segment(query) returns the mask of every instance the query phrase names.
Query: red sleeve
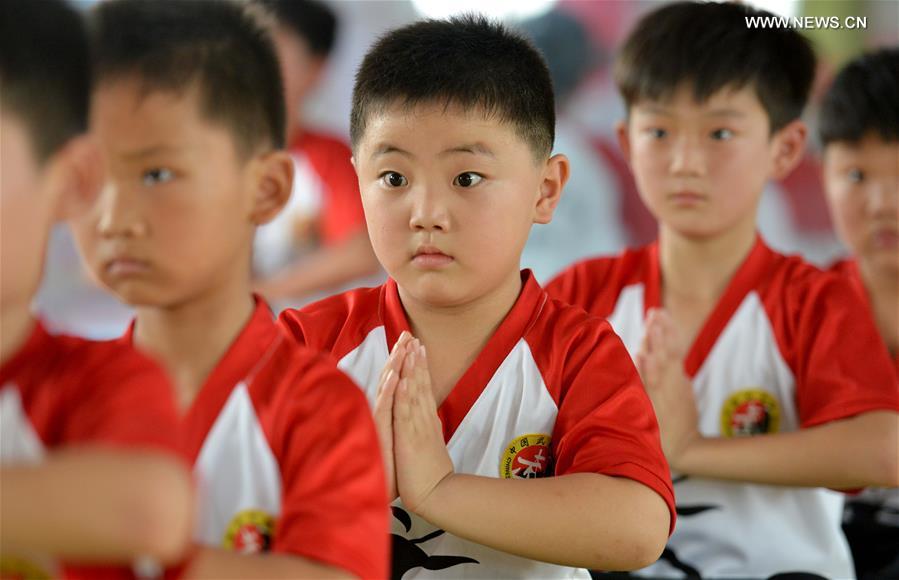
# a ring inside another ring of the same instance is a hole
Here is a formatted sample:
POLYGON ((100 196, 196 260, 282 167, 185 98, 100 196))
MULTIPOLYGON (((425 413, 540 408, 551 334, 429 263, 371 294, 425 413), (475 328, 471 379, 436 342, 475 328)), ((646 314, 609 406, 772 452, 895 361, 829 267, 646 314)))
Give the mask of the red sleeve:
POLYGON ((559 409, 553 436, 556 462, 556 474, 587 472, 632 479, 650 487, 664 499, 670 511, 670 533, 674 528, 676 515, 673 489, 668 465, 662 452, 658 426, 652 406, 630 357, 620 339, 605 321, 590 319, 584 330, 570 341, 568 353, 558 374, 561 381, 558 393, 559 409))
POLYGON ((387 578, 389 568, 389 523, 385 476, 376 432, 367 401, 359 388, 347 377, 324 358, 316 355, 308 358, 291 373, 297 384, 283 391, 282 400, 274 403, 280 414, 270 441, 283 471, 282 514, 277 526, 273 551, 297 554, 344 569, 362 578, 387 578))
POLYGON ((325 187, 324 200, 320 226, 320 232, 323 243, 328 246, 341 242, 365 228, 365 221, 358 184, 357 176, 351 162, 352 153, 347 145, 336 139, 315 135, 307 135, 303 150, 325 187))
POLYGON ((84 369, 73 389, 67 393, 69 411, 62 435, 63 441, 72 443, 93 442, 135 447, 151 447, 169 450, 178 450, 178 418, 170 382, 167 377, 157 365, 125 344, 116 342, 86 344, 82 349, 73 351, 70 356, 78 358, 84 369))
POLYGON ((798 413, 802 427, 809 427, 875 410, 899 411, 899 383, 893 363, 862 299, 847 280, 835 275, 815 272, 818 276, 792 283, 788 288, 785 309, 775 333, 796 376, 798 413))
POLYGON ((546 285, 546 291, 550 296, 564 303, 577 306, 598 317, 605 317, 611 314, 620 291, 620 284, 615 275, 617 261, 613 258, 598 258, 582 261, 570 267, 558 275, 546 285))

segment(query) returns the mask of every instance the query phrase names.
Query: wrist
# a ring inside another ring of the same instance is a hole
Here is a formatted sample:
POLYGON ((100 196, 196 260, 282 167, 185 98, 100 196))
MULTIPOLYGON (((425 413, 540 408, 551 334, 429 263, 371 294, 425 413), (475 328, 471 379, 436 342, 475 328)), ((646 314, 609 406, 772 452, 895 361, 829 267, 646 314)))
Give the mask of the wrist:
POLYGON ((692 474, 695 469, 697 462, 701 462, 701 450, 703 445, 707 439, 697 430, 685 436, 682 443, 676 453, 672 453, 668 458, 670 469, 686 475, 692 474))
POLYGON ((451 489, 458 478, 458 476, 454 471, 450 471, 439 480, 419 505, 414 509, 409 508, 420 517, 433 524, 437 525, 436 522, 442 520, 442 514, 452 509, 450 499, 452 495, 451 489))

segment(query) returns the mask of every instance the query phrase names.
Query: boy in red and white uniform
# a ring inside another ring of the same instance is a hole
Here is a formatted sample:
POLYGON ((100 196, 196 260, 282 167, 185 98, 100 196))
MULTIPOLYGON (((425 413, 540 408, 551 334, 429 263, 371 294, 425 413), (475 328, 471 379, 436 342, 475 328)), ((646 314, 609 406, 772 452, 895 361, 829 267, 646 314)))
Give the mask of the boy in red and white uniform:
POLYGON ((656 10, 640 21, 621 53, 615 76, 630 111, 618 131, 643 199, 660 224, 658 241, 648 247, 577 264, 549 284, 551 295, 608 318, 635 359, 660 421, 663 446, 675 476, 680 522, 661 561, 643 572, 649 576, 766 577, 790 571, 839 579, 853 576, 852 559, 840 529, 843 496, 831 490, 894 484, 899 476, 896 442, 899 435, 899 400, 888 355, 851 285, 800 260, 774 253, 756 233, 756 211, 766 180, 788 174, 803 154, 806 129, 799 117, 812 82, 815 61, 811 46, 793 29, 748 28, 745 19, 769 14, 740 4, 678 3, 656 10))
POLYGON ((373 246, 391 279, 379 288, 352 291, 282 315, 281 322, 299 342, 331 352, 365 392, 374 407, 390 480, 395 481, 393 578, 404 577, 588 577, 585 568, 627 570, 655 561, 674 522, 673 498, 650 404, 628 355, 608 324, 548 298, 529 271, 520 272, 520 256, 532 224, 549 222, 569 172, 565 156, 552 155, 554 116, 552 88, 545 64, 529 42, 484 18, 467 17, 443 21, 424 21, 390 32, 369 51, 357 75, 352 120, 354 157, 373 246))
POLYGON ((292 195, 284 209, 272 222, 258 228, 254 256, 258 291, 274 303, 295 306, 346 288, 351 288, 380 273, 380 266, 373 252, 366 228, 356 175, 351 163, 351 150, 344 141, 308 127, 302 116, 303 105, 324 74, 339 28, 335 10, 319 0, 253 0, 274 19, 274 38, 280 62, 286 103, 287 142, 295 167, 292 195))
MULTIPOLYGON (((824 149, 824 181, 828 204, 837 230, 851 256, 834 263, 830 270, 848 279, 863 300, 893 358, 894 368, 899 371, 899 222, 899 113, 895 104, 899 98, 899 48, 885 48, 861 56, 846 65, 838 74, 823 101, 819 116, 819 132, 824 149)), ((869 489, 847 502, 843 528, 852 549, 855 567, 860 578, 887 578, 899 575, 899 487, 888 489, 869 489)))
POLYGON ((351 381, 317 352, 298 347, 281 334, 266 303, 250 293, 250 259, 255 228, 275 216, 289 196, 293 162, 283 149, 283 100, 276 57, 267 33, 238 4, 201 0, 184 3, 127 0, 100 4, 93 15, 97 75, 91 119, 110 169, 110 182, 92 212, 76 226, 76 238, 89 266, 101 282, 138 312, 126 339, 164 364, 173 376, 181 408, 184 451, 193 463, 199 489, 194 539, 202 546, 186 565, 186 574, 197 577, 381 577, 386 574, 388 542, 383 470, 375 430, 365 401, 351 381))
POLYGON ((192 496, 188 470, 177 454, 176 416, 169 382, 157 366, 125 345, 50 334, 30 308, 39 283, 48 234, 55 220, 70 214, 99 191, 102 173, 96 146, 85 134, 89 88, 89 62, 87 41, 79 15, 61 2, 3 1, 0 5, 0 65, 2 126, 0 196, 0 290, 0 485, 3 497, 0 507, 0 576, 6 578, 53 576, 128 576, 133 562, 146 557, 168 563, 179 559, 188 545, 192 496))

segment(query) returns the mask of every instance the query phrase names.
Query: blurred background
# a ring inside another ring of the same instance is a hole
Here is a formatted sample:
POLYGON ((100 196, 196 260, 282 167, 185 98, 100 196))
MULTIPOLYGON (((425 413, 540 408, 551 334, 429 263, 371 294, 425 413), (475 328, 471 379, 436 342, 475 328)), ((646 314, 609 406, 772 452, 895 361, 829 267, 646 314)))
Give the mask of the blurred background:
MULTIPOLYGON (((558 120, 556 150, 571 158, 572 175, 552 224, 534 227, 523 257, 523 267, 531 267, 542 282, 574 261, 589 256, 619 252, 623 247, 648 243, 655 238, 655 222, 643 206, 615 140, 614 127, 625 112, 610 77, 616 50, 639 17, 645 12, 667 2, 659 0, 339 0, 321 0, 336 16, 333 47, 327 55, 317 55, 315 78, 297 96, 296 111, 304 132, 347 142, 353 75, 369 45, 384 31, 424 17, 440 18, 467 11, 480 11, 524 30, 543 52, 549 63, 557 93, 558 120)), ((812 128, 808 156, 788 178, 767 187, 760 208, 760 230, 771 246, 786 253, 798 253, 823 266, 844 252, 833 234, 821 187, 815 124, 817 103, 838 67, 864 50, 899 43, 899 2, 892 0, 753 0, 748 3, 784 16, 849 16, 866 18, 865 29, 818 29, 806 31, 818 51, 819 69, 813 99, 804 116, 812 128)), ((66 226, 58 226, 52 235, 43 284, 36 303, 52 329, 98 338, 115 337, 125 331, 131 313, 93 284, 81 266, 66 226)), ((293 197, 304 200, 302 236, 296 221, 271 227, 273 231, 259 234, 281 240, 286 258, 273 266, 262 255, 257 268, 262 283, 275 269, 293 267, 295 277, 312 271, 317 250, 330 250, 331 239, 321 232, 325 227, 352 230, 340 220, 360 220, 358 213, 346 209, 327 216, 329 194, 320 184, 297 183, 293 197), (279 227, 290 235, 274 235, 279 227)), ((299 306, 347 287, 378 284, 384 275, 360 259, 346 270, 339 283, 297 283, 304 290, 273 298, 274 307, 299 306)), ((296 59, 293 72, 303 76, 310 60, 296 59)), ((82 0, 75 4, 87 11, 95 1, 82 0)), ((304 153, 297 151, 297 164, 305 163, 304 153)), ((353 192, 339 192, 352 203, 353 192)))

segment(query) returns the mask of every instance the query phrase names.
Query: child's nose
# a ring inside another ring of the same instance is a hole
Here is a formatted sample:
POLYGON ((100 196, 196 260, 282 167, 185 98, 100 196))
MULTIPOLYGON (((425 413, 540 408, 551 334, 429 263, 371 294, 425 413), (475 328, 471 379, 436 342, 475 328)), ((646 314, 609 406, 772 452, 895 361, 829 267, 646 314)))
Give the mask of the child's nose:
POLYGON ((681 175, 698 176, 703 174, 704 170, 704 162, 703 155, 700 148, 696 142, 688 136, 683 136, 676 140, 672 147, 671 158, 671 172, 677 175, 681 175))
POLYGON ((146 228, 137 211, 132 200, 128 199, 128 194, 113 184, 108 184, 101 193, 98 203, 99 218, 97 224, 97 229, 102 237, 129 237, 140 236, 146 234, 146 228))
POLYGON ((445 195, 436 188, 428 187, 422 187, 410 192, 412 207, 410 219, 410 228, 414 230, 430 230, 447 231, 449 227, 449 215, 447 208, 445 195))

